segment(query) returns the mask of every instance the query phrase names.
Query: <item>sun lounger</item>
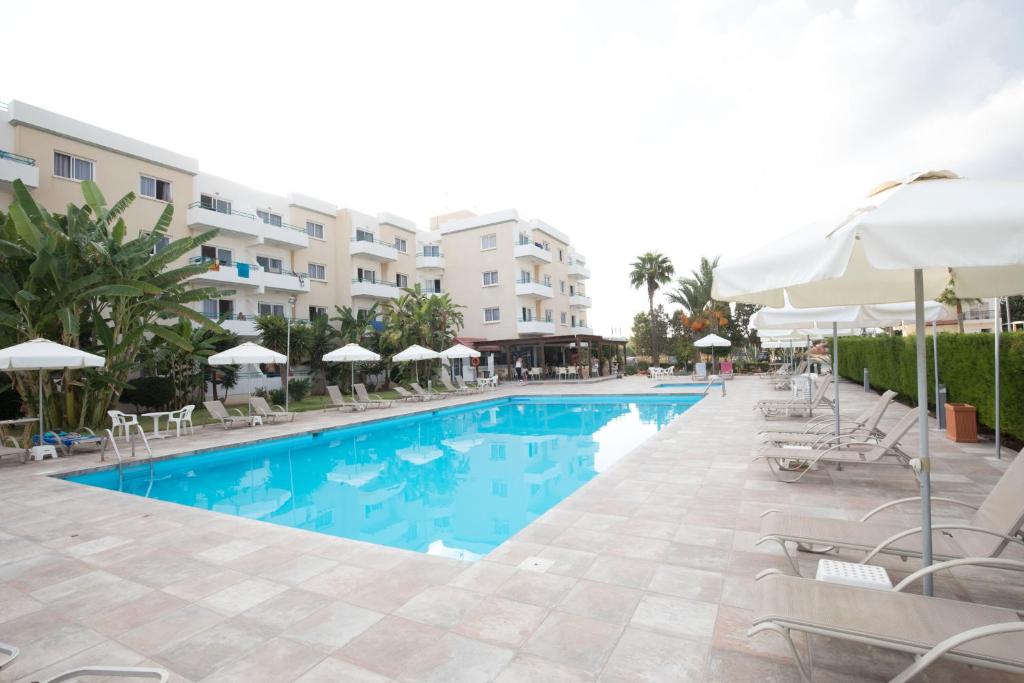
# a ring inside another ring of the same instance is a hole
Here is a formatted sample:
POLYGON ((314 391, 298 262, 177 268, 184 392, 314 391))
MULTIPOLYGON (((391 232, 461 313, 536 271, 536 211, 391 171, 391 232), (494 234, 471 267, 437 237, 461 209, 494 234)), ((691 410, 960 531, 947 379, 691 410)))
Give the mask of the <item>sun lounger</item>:
MULTIPOLYGON (((163 669, 144 667, 91 666, 86 666, 63 672, 55 676, 41 680, 37 683, 60 683, 68 681, 75 681, 81 678, 90 677, 125 678, 143 679, 165 683, 169 680, 169 673, 163 669)), ((19 648, 0 641, 0 672, 16 660, 20 653, 19 648)))
POLYGON ((355 402, 356 401, 346 399, 337 385, 327 385, 328 395, 331 401, 331 406, 340 410, 347 409, 355 411, 364 410, 366 406, 355 402))
MULTIPOLYGON (((763 440, 770 440, 775 434, 830 434, 835 432, 835 417, 833 413, 813 417, 802 423, 791 423, 763 426, 758 430, 763 440)), ((865 431, 865 426, 873 421, 876 423, 876 429, 872 432, 882 437, 883 433, 877 430, 877 421, 885 412, 887 408, 897 395, 895 391, 889 390, 878 397, 875 402, 856 415, 840 415, 840 432, 851 431, 865 431)))
MULTIPOLYGON (((833 403, 826 396, 832 382, 832 377, 820 378, 810 397, 798 396, 787 399, 762 399, 755 404, 754 410, 760 410, 766 418, 780 417, 807 416, 813 415, 813 411, 823 403, 830 407, 833 403)), ((799 381, 805 381, 804 377, 799 381)))
POLYGON ((399 394, 400 398, 399 400, 408 401, 415 401, 417 402, 427 400, 429 397, 414 394, 400 386, 396 385, 392 388, 399 394))
POLYGON ((458 394, 464 394, 471 393, 472 390, 467 387, 466 388, 458 387, 451 382, 447 375, 442 374, 440 380, 447 391, 458 394))
POLYGON ((784 427, 773 430, 762 430, 760 436, 763 444, 774 446, 793 446, 802 445, 821 448, 839 444, 882 438, 887 434, 877 426, 896 393, 889 390, 863 413, 852 420, 840 418, 838 435, 835 431, 835 419, 833 415, 821 416, 810 429, 800 432, 784 432, 784 427))
POLYGON ((230 414, 221 401, 204 401, 204 405, 211 417, 219 421, 225 429, 232 428, 237 423, 251 425, 252 421, 250 417, 243 415, 239 409, 233 409, 237 414, 230 414))
POLYGON ((707 381, 708 379, 707 365, 703 362, 699 362, 695 364, 692 379, 694 381, 707 381))
POLYGON ((410 387, 416 395, 421 397, 425 400, 430 400, 443 398, 443 396, 436 392, 424 390, 418 383, 413 382, 409 385, 410 387))
POLYGON ((721 361, 719 365, 719 376, 723 379, 734 379, 733 363, 730 361, 721 361))
POLYGON ((1024 623, 1016 610, 903 592, 905 588, 922 576, 966 564, 1019 569, 1024 569, 1024 563, 1008 560, 987 560, 981 559, 937 564, 914 573, 891 590, 877 590, 784 575, 770 569, 758 576, 759 600, 748 637, 770 632, 781 636, 788 645, 804 681, 811 681, 813 672, 792 639, 792 632, 829 637, 914 655, 913 663, 893 679, 891 683, 905 683, 913 679, 937 660, 944 657, 978 667, 1024 673, 1024 623))
POLYGON ((899 446, 899 442, 916 423, 919 408, 910 410, 881 440, 873 437, 862 441, 849 441, 820 449, 802 446, 788 447, 769 447, 760 449, 753 460, 764 460, 778 480, 793 484, 819 463, 835 464, 841 467, 846 464, 892 464, 907 465, 911 459, 899 446), (796 477, 786 478, 784 473, 798 473, 796 477))
POLYGON ((393 401, 385 399, 376 394, 370 395, 363 383, 357 383, 353 385, 357 402, 362 404, 370 408, 386 408, 391 406, 393 401))
POLYGON ((282 406, 278 405, 270 406, 264 397, 256 396, 252 396, 250 399, 251 405, 255 413, 265 420, 270 420, 276 423, 278 419, 286 419, 290 421, 294 420, 295 412, 286 411, 282 406))
MULTIPOLYGON (((52 445, 62 451, 64 455, 71 455, 78 449, 87 446, 103 447, 103 438, 96 435, 90 428, 85 428, 80 432, 58 432, 48 431, 42 441, 42 445, 52 445)), ((36 445, 40 445, 39 435, 37 434, 32 436, 32 442, 36 445)))
POLYGON ((461 376, 457 376, 456 380, 458 387, 467 393, 480 393, 485 388, 482 386, 471 386, 467 384, 461 376))
POLYGON ((0 444, 0 459, 6 456, 18 456, 23 464, 28 461, 28 449, 20 445, 16 439, 11 436, 6 436, 0 444))
MULTIPOLYGON (((795 571, 799 573, 798 563, 789 554, 787 543, 794 543, 799 550, 817 553, 840 549, 866 553, 861 562, 868 562, 878 554, 897 555, 901 557, 920 557, 920 527, 908 528, 904 525, 873 521, 874 515, 898 506, 920 502, 920 497, 895 500, 875 508, 856 521, 789 514, 770 509, 762 514, 761 536, 757 544, 773 541, 781 546, 795 571)), ((1024 488, 1024 450, 1017 456, 980 506, 945 497, 932 496, 933 503, 946 503, 976 510, 968 524, 933 524, 933 556, 938 560, 972 557, 996 557, 1011 543, 1023 545, 1021 529, 1024 524, 1024 498, 1020 493, 1024 488)))

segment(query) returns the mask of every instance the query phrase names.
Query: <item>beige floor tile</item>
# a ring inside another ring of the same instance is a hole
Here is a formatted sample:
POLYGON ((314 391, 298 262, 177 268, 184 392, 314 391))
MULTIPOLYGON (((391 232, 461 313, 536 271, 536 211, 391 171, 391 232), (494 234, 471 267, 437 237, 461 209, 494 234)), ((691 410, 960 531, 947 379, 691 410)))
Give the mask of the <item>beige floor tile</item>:
POLYGON ((572 587, 576 582, 574 578, 553 574, 543 573, 527 570, 519 570, 495 591, 495 595, 502 597, 543 607, 550 607, 557 603, 572 587))
POLYGON ((614 647, 622 631, 621 626, 589 618, 553 611, 530 638, 522 649, 524 653, 535 655, 570 667, 593 673, 598 672, 614 647))
POLYGON ((327 653, 337 650, 378 622, 384 615, 353 605, 343 603, 333 602, 294 624, 283 633, 285 637, 327 653))
POLYGON ((387 677, 365 669, 349 662, 333 657, 327 657, 294 681, 297 683, 386 683, 391 679, 387 677))
POLYGON ((629 624, 634 627, 659 631, 669 635, 687 637, 710 642, 714 632, 714 626, 718 608, 715 604, 683 599, 671 596, 647 593, 640 601, 629 624))
POLYGON ((534 683, 543 681, 545 683, 586 683, 594 680, 596 675, 539 658, 523 655, 517 655, 508 665, 495 680, 495 683, 534 683))
MULTIPOLYGON (((631 628, 626 628, 598 679, 610 683, 640 683, 701 681, 703 676, 709 649, 706 645, 689 640, 631 628)), ((718 679, 724 681, 745 679, 718 679)))
POLYGON ((204 598, 198 602, 199 605, 229 616, 239 614, 287 590, 288 586, 266 580, 251 578, 223 589, 204 598))
POLYGON ((429 683, 469 683, 492 680, 506 665, 514 655, 513 651, 491 644, 482 642, 452 633, 448 633, 407 662, 399 680, 429 683))
POLYGON ((480 603, 483 597, 478 593, 449 586, 432 586, 419 593, 395 611, 396 615, 422 623, 445 628, 453 628, 461 622, 467 612, 480 603))
POLYGON ((514 566, 486 560, 482 560, 472 565, 449 581, 449 585, 481 593, 492 593, 496 590, 517 571, 514 566))
POLYGON ((557 609, 574 614, 619 624, 628 623, 643 593, 637 589, 594 581, 580 580, 558 604, 557 609))
POLYGON ((398 676, 413 660, 419 660, 423 652, 439 640, 445 633, 445 629, 393 616, 386 616, 335 652, 337 656, 367 669, 393 678, 398 676))
POLYGON ((498 597, 491 596, 485 598, 466 613, 461 622, 454 630, 465 636, 501 645, 520 646, 546 617, 547 609, 498 597))
POLYGON ((278 638, 266 642, 255 650, 223 667, 203 679, 203 683, 250 683, 256 681, 291 681, 301 676, 324 659, 324 653, 283 638, 278 638))
POLYGON ((723 574, 673 565, 661 564, 655 570, 652 578, 648 586, 649 591, 666 594, 698 601, 717 603, 721 597, 724 580, 723 574))
POLYGON ((612 556, 599 556, 584 575, 587 579, 629 587, 640 588, 645 588, 649 583, 658 564, 652 561, 612 556))

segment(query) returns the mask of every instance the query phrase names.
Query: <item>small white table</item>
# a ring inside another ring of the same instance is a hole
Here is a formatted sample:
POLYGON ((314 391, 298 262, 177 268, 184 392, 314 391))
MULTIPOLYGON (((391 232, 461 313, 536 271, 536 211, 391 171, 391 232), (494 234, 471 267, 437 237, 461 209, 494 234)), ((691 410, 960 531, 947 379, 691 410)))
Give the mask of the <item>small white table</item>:
POLYGON ((151 417, 153 421, 153 429, 151 438, 158 439, 169 437, 171 434, 164 434, 160 432, 159 425, 160 419, 164 417, 168 417, 173 414, 173 411, 166 411, 164 412, 151 412, 142 414, 142 417, 151 417))
POLYGON ((253 426, 262 425, 263 421, 262 416, 256 415, 249 416, 250 421, 250 425, 253 426))
POLYGON ((819 560, 815 580, 878 590, 892 590, 892 583, 884 567, 826 559, 819 560))

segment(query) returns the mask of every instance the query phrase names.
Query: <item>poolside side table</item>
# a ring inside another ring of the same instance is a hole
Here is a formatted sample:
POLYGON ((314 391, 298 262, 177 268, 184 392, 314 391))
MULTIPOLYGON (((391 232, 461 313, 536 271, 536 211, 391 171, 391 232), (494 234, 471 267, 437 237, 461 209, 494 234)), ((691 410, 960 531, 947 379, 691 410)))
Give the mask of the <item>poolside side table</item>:
POLYGON ((159 420, 163 417, 168 417, 173 413, 170 411, 166 411, 162 412, 151 412, 142 414, 142 417, 148 417, 152 418, 153 422, 152 438, 157 439, 168 438, 169 434, 163 434, 160 430, 159 420))
POLYGON ((892 584, 887 573, 883 566, 861 564, 828 559, 820 559, 818 565, 815 580, 878 590, 892 590, 892 584))

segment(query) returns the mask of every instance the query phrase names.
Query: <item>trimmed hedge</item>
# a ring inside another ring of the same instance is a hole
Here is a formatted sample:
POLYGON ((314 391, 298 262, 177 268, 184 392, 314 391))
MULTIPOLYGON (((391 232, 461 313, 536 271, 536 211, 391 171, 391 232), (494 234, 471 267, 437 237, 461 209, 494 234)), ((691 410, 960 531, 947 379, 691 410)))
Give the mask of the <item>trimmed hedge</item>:
MULTIPOLYGON (((946 386, 950 402, 967 403, 977 407, 979 424, 994 429, 994 334, 961 334, 941 333, 938 337, 940 382, 946 386)), ((891 389, 916 402, 916 361, 914 337, 843 337, 839 339, 839 375, 859 383, 863 381, 863 368, 869 368, 871 387, 878 390, 891 389)), ((1004 434, 1024 442, 1024 333, 1003 333, 1001 337, 1001 425, 1004 434)), ((928 403, 934 409, 934 377, 933 342, 930 335, 927 339, 928 403)))

